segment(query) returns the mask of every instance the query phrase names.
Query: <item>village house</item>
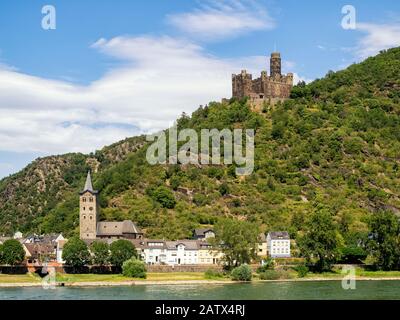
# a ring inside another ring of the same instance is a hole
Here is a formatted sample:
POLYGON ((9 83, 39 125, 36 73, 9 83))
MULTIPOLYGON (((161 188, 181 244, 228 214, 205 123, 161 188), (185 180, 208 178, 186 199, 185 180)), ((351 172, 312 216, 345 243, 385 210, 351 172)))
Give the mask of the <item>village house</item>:
POLYGON ((166 263, 169 265, 198 265, 198 248, 199 248, 197 240, 180 240, 178 241, 166 241, 167 251, 166 263))
POLYGON ((290 258, 291 256, 291 246, 290 237, 288 233, 289 232, 270 232, 267 237, 267 241, 268 253, 271 258, 290 258))
POLYGON ((267 257, 268 255, 268 247, 267 238, 265 234, 263 232, 259 237, 259 241, 257 251, 257 256, 260 257, 267 257))
POLYGON ((199 243, 198 264, 201 265, 217 265, 221 263, 223 258, 223 254, 220 250, 213 249, 212 245, 206 242, 203 241, 199 243))
POLYGON ((215 232, 210 228, 205 228, 203 229, 196 229, 195 228, 193 237, 195 241, 196 240, 206 241, 211 238, 215 238, 215 232))

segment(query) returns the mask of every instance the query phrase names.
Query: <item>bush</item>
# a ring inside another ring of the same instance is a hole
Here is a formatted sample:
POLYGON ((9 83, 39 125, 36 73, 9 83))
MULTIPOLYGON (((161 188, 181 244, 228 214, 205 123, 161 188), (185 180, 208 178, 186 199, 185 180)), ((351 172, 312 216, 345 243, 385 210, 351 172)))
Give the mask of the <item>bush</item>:
POLYGON ((275 265, 275 261, 273 259, 269 258, 265 260, 264 259, 264 264, 257 269, 257 273, 262 273, 268 270, 273 270, 275 265))
POLYGON ((141 261, 135 258, 132 258, 124 262, 122 266, 123 274, 125 277, 146 279, 147 275, 146 272, 146 267, 143 261, 141 261))
POLYGON ((242 265, 233 269, 231 273, 231 279, 235 281, 251 281, 252 279, 252 271, 250 267, 246 264, 245 264, 243 265, 242 265))
POLYGON ((272 270, 267 270, 259 274, 261 280, 278 280, 280 277, 280 275, 278 271, 272 270))
POLYGON ((290 277, 290 273, 289 275, 288 271, 282 270, 278 271, 274 270, 266 270, 266 271, 259 274, 260 279, 263 280, 274 280, 285 279, 289 279, 290 277))
POLYGON ((151 197, 157 202, 160 203, 163 208, 172 209, 176 206, 176 201, 173 192, 167 188, 163 186, 160 186, 151 193, 151 197))
POLYGON ((309 269, 306 265, 302 264, 304 265, 300 265, 295 268, 295 269, 297 272, 299 278, 303 278, 308 274, 309 270, 309 269))
POLYGON ((224 276, 225 275, 221 272, 217 270, 209 269, 207 270, 206 270, 205 274, 205 278, 208 279, 212 279, 223 278, 224 276))

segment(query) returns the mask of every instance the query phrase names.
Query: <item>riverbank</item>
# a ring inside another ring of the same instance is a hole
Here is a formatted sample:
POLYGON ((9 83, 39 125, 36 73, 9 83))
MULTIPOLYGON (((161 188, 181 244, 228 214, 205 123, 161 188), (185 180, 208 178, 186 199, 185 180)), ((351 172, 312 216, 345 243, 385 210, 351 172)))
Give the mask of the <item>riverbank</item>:
MULTIPOLYGON (((211 284, 215 285, 222 284, 232 284, 239 283, 233 281, 228 278, 207 279, 203 273, 197 272, 187 273, 148 273, 147 279, 133 279, 118 275, 79 274, 57 274, 56 279, 56 286, 63 287, 113 287, 153 285, 196 285, 211 284)), ((28 273, 23 275, 8 275, 0 274, 0 288, 29 287, 43 287, 42 280, 37 274, 28 273)), ((269 280, 261 280, 255 277, 251 283, 280 282, 303 282, 340 281, 345 276, 338 272, 331 273, 315 274, 309 274, 303 278, 298 278, 295 274, 291 274, 289 278, 285 279, 269 280)), ((356 269, 356 281, 400 281, 400 272, 396 271, 391 271, 387 272, 381 271, 368 271, 356 269)))

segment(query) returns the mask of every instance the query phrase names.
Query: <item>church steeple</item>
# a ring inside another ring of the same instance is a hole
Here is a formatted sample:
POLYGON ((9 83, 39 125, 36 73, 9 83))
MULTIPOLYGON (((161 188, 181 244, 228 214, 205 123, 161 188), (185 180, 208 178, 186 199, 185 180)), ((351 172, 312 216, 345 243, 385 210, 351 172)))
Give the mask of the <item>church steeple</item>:
POLYGON ((89 170, 83 191, 80 194, 80 238, 84 240, 91 240, 96 239, 97 235, 97 225, 99 214, 98 191, 94 190, 92 183, 91 174, 89 170))
POLYGON ((84 191, 89 191, 93 192, 93 188, 92 183, 91 174, 89 170, 87 176, 85 186, 83 190, 84 191))
POLYGON ((94 191, 91 177, 91 173, 89 169, 86 180, 85 185, 81 193, 82 194, 86 192, 92 192, 90 193, 95 194, 99 192, 95 190, 94 191))

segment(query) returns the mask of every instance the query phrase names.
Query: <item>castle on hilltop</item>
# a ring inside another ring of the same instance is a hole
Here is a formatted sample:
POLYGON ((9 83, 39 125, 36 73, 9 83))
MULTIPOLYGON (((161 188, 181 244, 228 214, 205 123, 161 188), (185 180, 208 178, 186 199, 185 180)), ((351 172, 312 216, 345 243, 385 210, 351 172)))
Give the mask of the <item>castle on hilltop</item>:
POLYGON ((289 73, 286 75, 282 75, 281 70, 282 62, 280 53, 276 52, 271 54, 270 63, 270 75, 269 77, 267 71, 262 71, 261 77, 253 80, 251 75, 244 70, 239 74, 232 74, 232 86, 233 98, 242 99, 240 98, 249 97, 251 106, 257 111, 261 111, 262 108, 265 102, 273 105, 279 101, 283 101, 288 98, 289 98, 291 90, 293 86, 293 73, 289 73))

